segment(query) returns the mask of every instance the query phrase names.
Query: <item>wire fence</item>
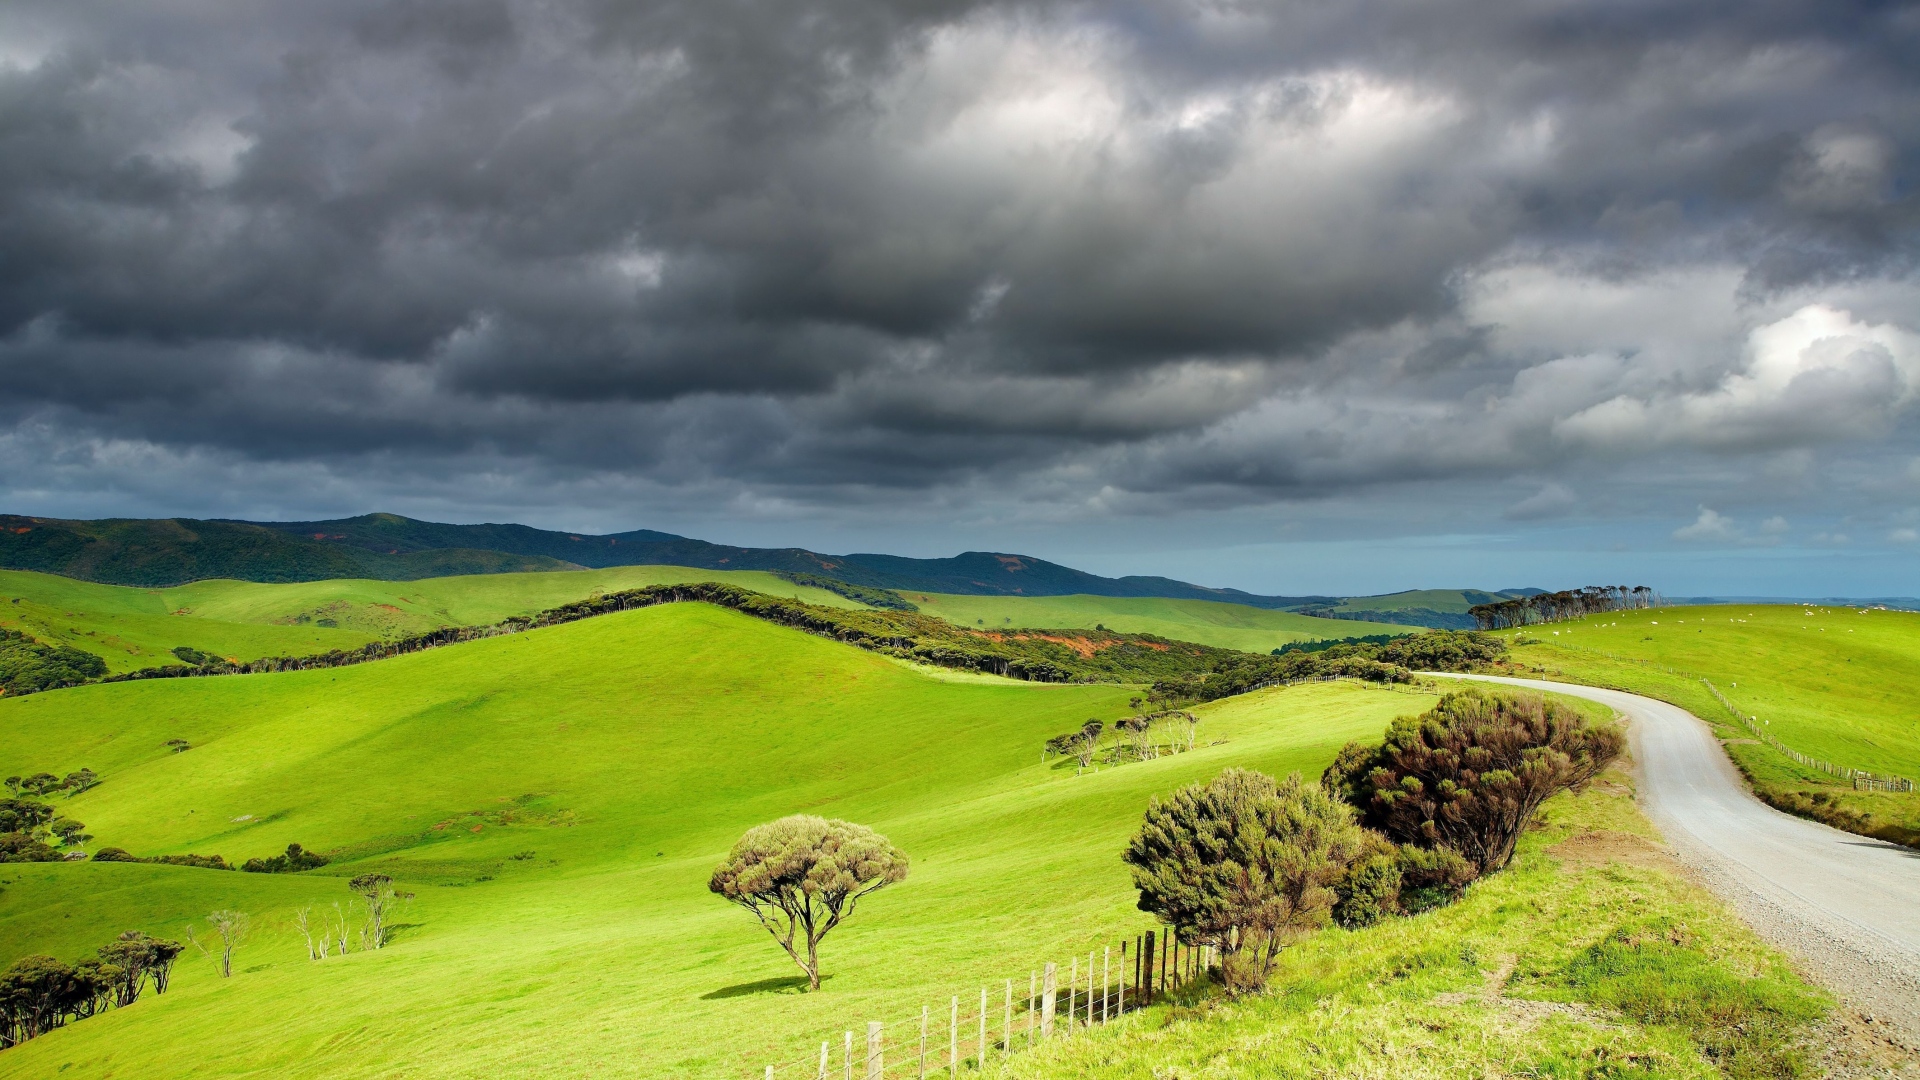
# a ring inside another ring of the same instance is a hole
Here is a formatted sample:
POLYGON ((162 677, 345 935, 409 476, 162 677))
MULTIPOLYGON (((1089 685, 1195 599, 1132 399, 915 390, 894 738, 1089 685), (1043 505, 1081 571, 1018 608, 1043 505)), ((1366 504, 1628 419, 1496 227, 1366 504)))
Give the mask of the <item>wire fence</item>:
POLYGON ((1852 768, 1813 757, 1791 748, 1770 733, 1756 715, 1747 713, 1736 706, 1705 676, 1638 658, 1627 657, 1584 646, 1554 642, 1553 647, 1605 657, 1616 662, 1634 663, 1682 677, 1698 679, 1730 715, 1762 743, 1803 766, 1849 782, 1857 790, 1911 793, 1914 789, 1914 780, 1902 776, 1852 768))
POLYGON ((981 986, 976 1000, 970 991, 939 1006, 923 1005, 917 1014, 856 1022, 799 1056, 764 1065, 764 1072, 741 1074, 740 1080, 890 1080, 926 1080, 929 1075, 954 1080, 964 1071, 979 1072, 995 1062, 1057 1040, 1074 1038, 1154 1003, 1173 990, 1202 978, 1219 961, 1216 947, 1210 944, 1183 945, 1168 928, 1095 948, 1066 962, 1051 961, 1029 971, 1024 993, 1016 978, 1001 979, 999 986, 981 986))
POLYGON ((1855 790, 1873 790, 1905 793, 1914 791, 1912 779, 1890 774, 1880 774, 1839 765, 1815 758, 1788 747, 1766 730, 1756 715, 1747 714, 1738 708, 1709 680, 1703 677, 1699 679, 1726 710, 1761 742, 1802 765, 1841 779, 1849 780, 1855 790))

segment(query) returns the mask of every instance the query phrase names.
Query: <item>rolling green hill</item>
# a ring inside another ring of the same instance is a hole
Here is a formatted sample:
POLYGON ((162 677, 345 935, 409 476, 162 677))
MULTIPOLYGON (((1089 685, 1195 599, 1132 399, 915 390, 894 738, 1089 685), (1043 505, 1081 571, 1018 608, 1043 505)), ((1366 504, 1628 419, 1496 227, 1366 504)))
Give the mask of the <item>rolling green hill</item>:
POLYGON ((1141 633, 1264 654, 1291 642, 1397 632, 1417 633, 1422 628, 1327 619, 1215 601, 1156 598, 1122 598, 1086 595, 1049 597, 972 596, 908 591, 902 595, 925 611, 963 626, 986 627, 1106 628, 1125 633, 1141 633))
POLYGON ((1384 595, 1347 598, 1331 604, 1302 606, 1296 609, 1303 613, 1341 619, 1400 623, 1433 628, 1473 629, 1477 622, 1466 613, 1473 606, 1518 597, 1537 590, 1494 592, 1475 590, 1414 590, 1384 595))
POLYGON ((44 642, 71 645, 101 656, 115 673, 176 662, 171 650, 179 645, 242 661, 280 655, 307 655, 450 626, 488 624, 603 593, 654 584, 714 580, 827 606, 860 606, 825 590, 794 585, 766 573, 649 566, 589 571, 474 575, 403 582, 351 579, 281 584, 212 580, 164 590, 101 585, 48 574, 0 570, 0 628, 23 631, 44 642))
POLYGON ((1920 778, 1920 613, 1838 607, 1715 605, 1614 613, 1500 634, 1504 639, 1540 642, 1515 648, 1514 660, 1575 681, 1618 686, 1676 702, 1718 727, 1731 755, 1770 802, 1847 828, 1907 843, 1920 842, 1920 795, 1854 792, 1849 783, 1797 764, 1749 737, 1698 680, 1707 677, 1747 715, 1761 717, 1770 733, 1794 750, 1844 766, 1920 778))
POLYGON ((347 856, 316 874, 272 876, 137 864, 14 864, 0 870, 0 960, 38 951, 71 957, 129 927, 178 937, 192 917, 221 906, 249 911, 260 926, 228 981, 191 956, 171 993, 70 1026, 0 1055, 0 1076, 493 1076, 530 1073, 653 1076, 736 1075, 853 1017, 887 1015, 1017 971, 1034 958, 1141 928, 1116 852, 1148 796, 1231 763, 1316 773, 1347 738, 1376 736, 1391 716, 1423 707, 1426 697, 1339 684, 1263 692, 1205 707, 1200 751, 1086 775, 1038 759, 1042 740, 1087 718, 1123 715, 1128 688, 937 677, 885 658, 703 605, 677 603, 331 671, 103 685, 0 701, 0 761, 13 771, 94 768, 105 782, 61 807, 87 824, 97 841, 143 854, 215 851, 234 861, 298 843, 347 856), (874 824, 915 860, 908 882, 873 899, 826 944, 827 992, 800 998, 787 993, 791 968, 746 916, 706 893, 705 875, 744 827, 802 809, 874 824), (287 923, 299 904, 345 899, 344 876, 387 871, 419 894, 393 948, 311 963, 287 923))

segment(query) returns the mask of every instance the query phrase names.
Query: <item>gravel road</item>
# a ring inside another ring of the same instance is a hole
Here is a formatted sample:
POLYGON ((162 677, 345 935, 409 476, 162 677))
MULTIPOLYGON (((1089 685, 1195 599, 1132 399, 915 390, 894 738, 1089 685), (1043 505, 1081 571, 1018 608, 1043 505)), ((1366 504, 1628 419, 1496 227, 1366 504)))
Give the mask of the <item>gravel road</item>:
POLYGON ((1629 717, 1639 802, 1684 863, 1768 940, 1793 955, 1892 1045, 1910 1053, 1920 1049, 1920 852, 1838 830, 1776 811, 1755 799, 1705 723, 1678 706, 1625 692, 1570 684, 1488 676, 1432 675, 1465 678, 1559 693, 1600 702, 1629 717))

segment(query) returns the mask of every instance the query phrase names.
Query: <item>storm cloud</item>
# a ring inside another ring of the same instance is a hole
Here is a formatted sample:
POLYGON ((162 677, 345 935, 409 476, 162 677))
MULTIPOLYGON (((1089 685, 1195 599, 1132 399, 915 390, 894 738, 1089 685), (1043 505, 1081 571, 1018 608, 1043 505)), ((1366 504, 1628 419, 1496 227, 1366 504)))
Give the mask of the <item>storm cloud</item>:
POLYGON ((671 527, 691 512, 801 518, 894 508, 939 534, 960 526, 1264 513, 1301 505, 1374 526, 1414 501, 1432 526, 1643 517, 1691 544, 1735 536, 1735 515, 1815 522, 1865 514, 1887 536, 1914 501, 1920 330, 1920 8, 1908 3, 1178 2, 355 0, 324 4, 160 0, 131 5, 31 3, 0 11, 0 438, 11 510, 286 513, 439 507, 618 526, 671 527))

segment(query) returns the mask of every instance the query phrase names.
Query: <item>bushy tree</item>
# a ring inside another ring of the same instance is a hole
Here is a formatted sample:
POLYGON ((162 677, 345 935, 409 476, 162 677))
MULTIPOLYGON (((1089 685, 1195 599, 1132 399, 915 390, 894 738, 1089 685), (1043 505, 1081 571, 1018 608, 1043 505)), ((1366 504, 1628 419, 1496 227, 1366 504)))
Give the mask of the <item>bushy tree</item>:
POLYGON ((908 876, 909 859, 882 836, 865 826, 808 815, 793 815, 749 830, 714 871, 708 884, 711 891, 750 911, 806 975, 809 991, 820 988, 818 945, 828 932, 852 915, 859 900, 908 876))
POLYGON ((1326 924, 1337 895, 1330 886, 1343 878, 1365 842, 1352 809, 1294 774, 1279 783, 1259 772, 1229 768, 1208 784, 1185 787, 1164 802, 1155 798, 1123 855, 1139 891, 1138 906, 1171 924, 1182 942, 1215 944, 1221 948, 1227 980, 1236 991, 1263 986, 1280 948, 1297 935, 1326 924))
MULTIPOLYGON (((1396 841, 1457 853, 1480 875, 1504 868, 1511 860, 1517 840, 1543 801, 1561 790, 1581 788, 1618 756, 1624 740, 1618 727, 1589 727, 1575 710, 1537 695, 1500 693, 1471 689, 1447 694, 1427 715, 1394 720, 1383 745, 1373 750, 1351 745, 1343 749, 1323 778, 1323 784, 1366 808, 1368 822, 1396 841)), ((1458 877, 1458 869, 1442 859, 1429 869, 1442 880, 1458 877)))
POLYGON ((16 960, 0 977, 0 1044, 10 1046, 45 1033, 63 1024, 68 1016, 90 994, 73 967, 50 956, 34 955, 16 960))

